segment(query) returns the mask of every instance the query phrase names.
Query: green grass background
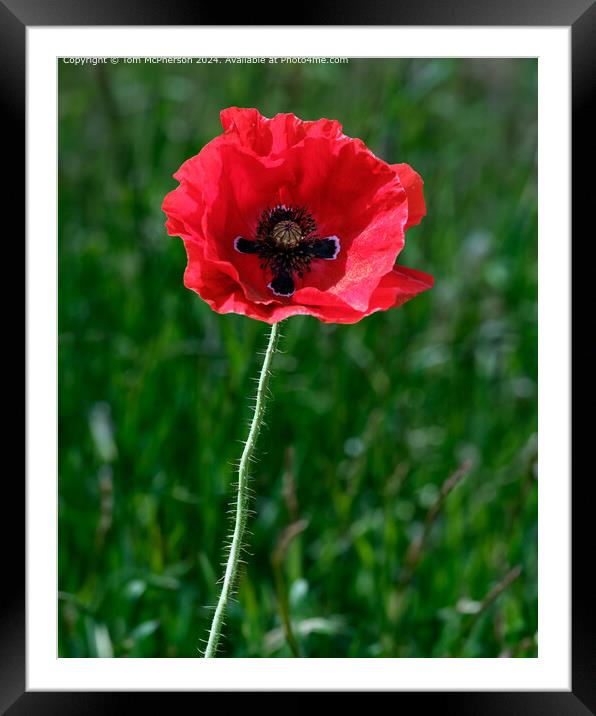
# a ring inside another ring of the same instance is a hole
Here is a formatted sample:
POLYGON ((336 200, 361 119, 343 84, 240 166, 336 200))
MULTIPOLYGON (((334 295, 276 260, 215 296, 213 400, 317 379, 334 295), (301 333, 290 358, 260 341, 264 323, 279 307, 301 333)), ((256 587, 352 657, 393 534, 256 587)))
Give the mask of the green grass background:
POLYGON ((388 162, 408 162, 424 177, 428 216, 409 235, 399 262, 435 275, 436 287, 397 310, 378 313, 352 326, 324 325, 309 317, 294 317, 283 325, 282 351, 275 362, 271 404, 252 484, 255 494, 248 558, 236 599, 229 612, 222 656, 290 657, 281 617, 285 602, 301 654, 306 657, 531 657, 537 655, 537 187, 537 63, 533 60, 418 60, 351 60, 348 64, 239 66, 230 64, 59 66, 59 654, 66 657, 193 657, 206 634, 216 597, 235 479, 232 466, 239 457, 268 326, 240 316, 215 314, 181 283, 186 260, 181 240, 167 237, 160 203, 176 184, 171 173, 220 131, 219 110, 230 105, 257 107, 266 115, 291 111, 304 118, 334 117, 388 162), (473 466, 441 506, 412 574, 407 574, 406 553, 420 536, 444 481, 467 459, 473 466), (522 573, 489 605, 491 590, 518 564, 522 573))

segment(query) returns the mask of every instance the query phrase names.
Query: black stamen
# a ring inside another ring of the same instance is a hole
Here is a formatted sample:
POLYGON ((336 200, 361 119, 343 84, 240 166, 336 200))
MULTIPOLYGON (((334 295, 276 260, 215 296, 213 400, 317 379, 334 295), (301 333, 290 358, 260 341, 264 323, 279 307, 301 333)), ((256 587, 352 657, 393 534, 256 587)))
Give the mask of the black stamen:
POLYGON ((316 227, 315 221, 305 208, 292 206, 288 207, 284 205, 278 205, 262 212, 257 228, 257 238, 262 240, 270 237, 276 225, 282 222, 289 221, 294 223, 299 227, 303 237, 307 237, 315 233, 316 227))
POLYGON ((234 245, 237 251, 241 253, 250 254, 258 253, 259 249, 258 243, 254 241, 248 240, 240 236, 235 239, 234 245))
POLYGON ((312 244, 311 253, 313 257, 327 259, 327 260, 336 258, 340 247, 338 237, 330 237, 323 239, 316 239, 312 244))
POLYGON ((275 294, 287 297, 291 296, 295 290, 294 282, 290 274, 284 272, 274 277, 269 286, 275 294))
POLYGON ((290 297, 295 291, 294 276, 303 277, 304 273, 310 270, 310 264, 313 259, 334 260, 340 251, 340 240, 335 236, 320 238, 316 232, 317 226, 312 216, 304 207, 279 205, 264 210, 259 218, 254 241, 238 236, 234 241, 234 247, 239 253, 259 255, 261 269, 270 271, 273 277, 268 286, 276 296, 290 297))

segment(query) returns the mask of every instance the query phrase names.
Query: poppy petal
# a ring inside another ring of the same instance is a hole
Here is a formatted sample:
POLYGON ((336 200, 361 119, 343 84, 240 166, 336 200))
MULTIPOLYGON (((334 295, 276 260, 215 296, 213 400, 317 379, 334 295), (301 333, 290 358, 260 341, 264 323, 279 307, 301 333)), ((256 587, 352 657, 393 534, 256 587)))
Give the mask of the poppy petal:
POLYGON ((392 166, 398 175, 399 180, 406 192, 408 201, 408 218, 405 229, 418 224, 426 214, 426 209, 423 192, 423 181, 419 174, 407 164, 397 164, 392 166))
POLYGON ((255 109, 249 109, 234 107, 229 107, 220 113, 221 122, 227 137, 237 141, 240 145, 253 151, 262 156, 268 155, 272 156, 280 154, 299 143, 307 137, 315 137, 320 136, 330 138, 342 136, 342 125, 335 120, 322 119, 314 121, 303 121, 292 114, 278 114, 271 119, 264 117, 255 109))

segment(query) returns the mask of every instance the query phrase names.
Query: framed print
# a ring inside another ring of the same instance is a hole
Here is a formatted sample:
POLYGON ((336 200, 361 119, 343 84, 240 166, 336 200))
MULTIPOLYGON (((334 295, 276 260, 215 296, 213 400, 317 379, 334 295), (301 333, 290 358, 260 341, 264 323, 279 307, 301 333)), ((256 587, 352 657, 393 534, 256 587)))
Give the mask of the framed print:
MULTIPOLYGON (((26 131, 27 376, 26 580, 5 609, 0 635, 3 707, 10 713, 110 711, 132 699, 199 691, 394 691, 400 699, 425 699, 450 713, 594 713, 594 638, 584 546, 590 542, 586 480, 571 484, 571 229, 590 205, 585 182, 571 182, 572 133, 574 173, 589 162, 595 4, 588 1, 538 7, 455 3, 390 10, 345 8, 333 21, 328 9, 306 10, 301 22, 275 25, 239 14, 233 27, 197 7, 128 4, 124 7, 3 5, 7 137, 26 131)), ((12 586, 22 583, 23 552, 15 549, 12 586)), ((22 504, 22 488, 12 483, 8 505, 22 504)), ((13 545, 19 530, 9 526, 6 544, 13 545)))

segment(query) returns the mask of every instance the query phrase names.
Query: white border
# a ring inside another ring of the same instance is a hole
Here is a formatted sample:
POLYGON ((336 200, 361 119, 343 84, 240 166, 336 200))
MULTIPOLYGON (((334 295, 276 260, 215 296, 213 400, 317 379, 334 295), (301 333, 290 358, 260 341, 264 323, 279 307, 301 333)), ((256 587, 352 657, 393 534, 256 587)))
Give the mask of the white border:
POLYGON ((159 690, 248 689, 570 690, 570 401, 569 397, 570 271, 570 28, 254 28, 146 28, 27 28, 27 319, 28 356, 27 595, 27 690, 159 690), (539 496, 539 657, 534 659, 57 659, 57 649, 57 391, 56 312, 57 288, 57 56, 254 56, 256 47, 270 56, 539 57, 539 422, 540 485, 539 496))

